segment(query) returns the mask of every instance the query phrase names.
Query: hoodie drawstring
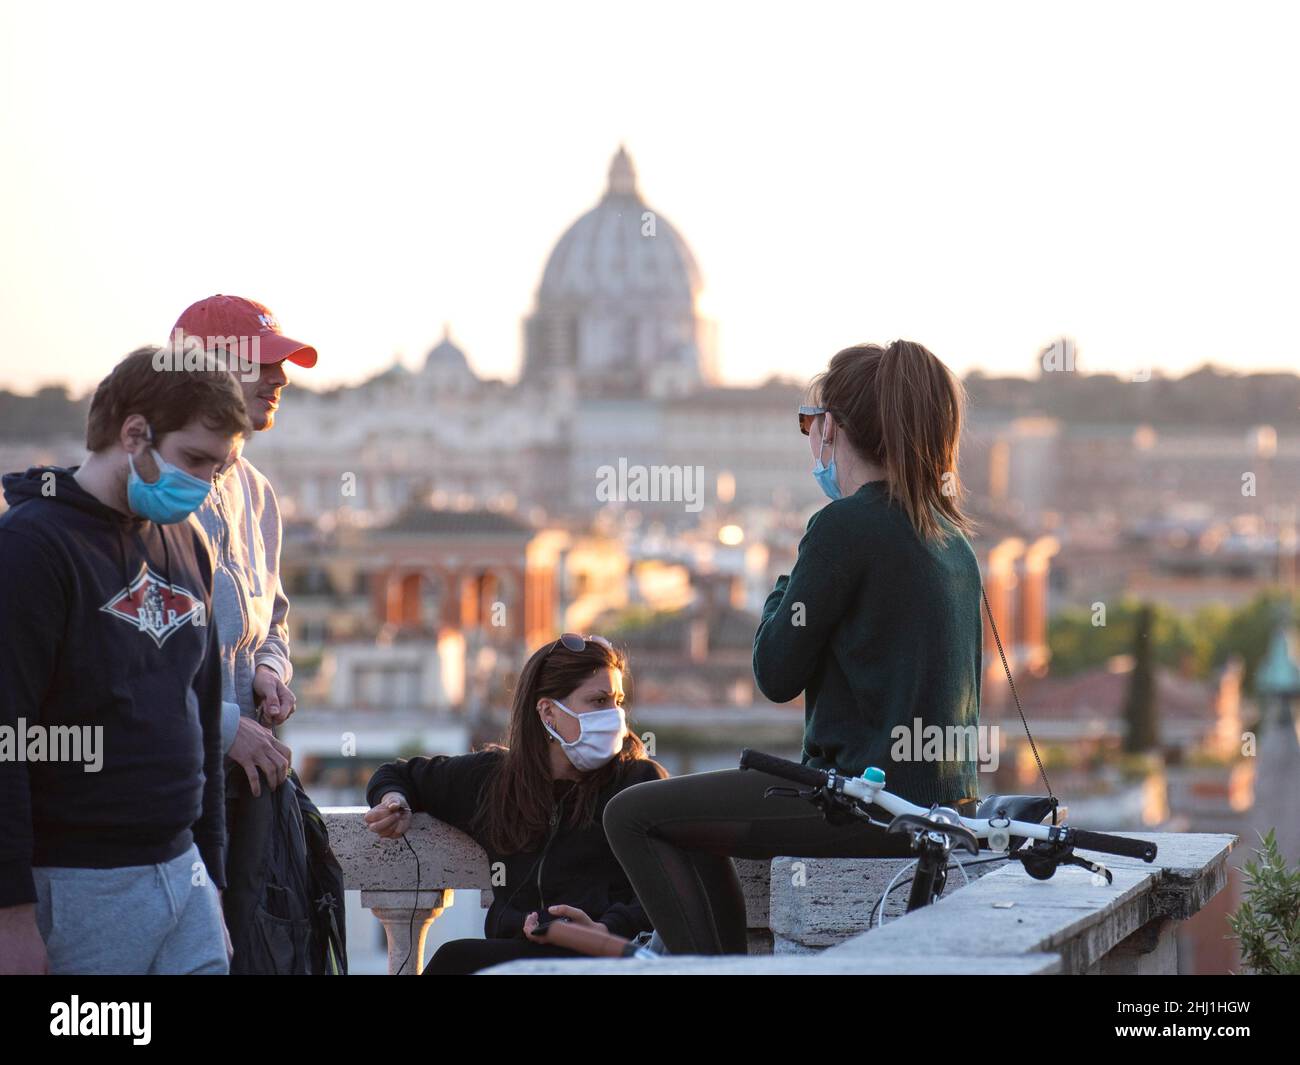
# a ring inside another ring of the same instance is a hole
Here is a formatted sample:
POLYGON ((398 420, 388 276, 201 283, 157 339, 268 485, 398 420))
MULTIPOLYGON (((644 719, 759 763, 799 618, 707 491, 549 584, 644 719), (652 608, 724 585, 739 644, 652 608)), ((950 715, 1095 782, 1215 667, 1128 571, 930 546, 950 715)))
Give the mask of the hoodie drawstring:
POLYGON ((165 528, 159 524, 158 529, 163 544, 164 558, 164 573, 169 589, 174 585, 171 579, 170 562, 170 558, 165 528))
MULTIPOLYGON (((129 573, 123 526, 120 522, 117 526, 119 547, 121 554, 121 564, 124 584, 129 595, 131 589, 132 579, 129 573)), ((169 589, 173 586, 170 564, 170 554, 164 525, 152 522, 147 523, 156 527, 162 543, 164 558, 164 576, 169 589)), ((143 557, 146 568, 149 568, 150 554, 143 537, 137 529, 133 538, 143 557)))
POLYGON ((117 533, 117 543, 119 550, 121 569, 126 594, 130 594, 131 579, 128 572, 127 555, 123 525, 119 522, 114 522, 117 533))

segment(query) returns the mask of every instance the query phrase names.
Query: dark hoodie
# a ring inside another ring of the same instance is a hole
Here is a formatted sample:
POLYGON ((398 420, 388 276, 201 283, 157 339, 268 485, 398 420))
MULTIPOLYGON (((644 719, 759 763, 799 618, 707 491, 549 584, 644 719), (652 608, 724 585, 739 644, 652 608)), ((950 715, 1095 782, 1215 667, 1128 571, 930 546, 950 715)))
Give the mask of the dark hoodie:
POLYGON ((36 901, 32 866, 110 868, 161 863, 177 857, 196 842, 212 882, 225 888, 220 658, 211 613, 211 555, 191 523, 163 525, 117 512, 82 489, 69 469, 47 467, 3 476, 4 496, 11 508, 0 517, 0 731, 57 726, 102 727, 99 771, 87 772, 85 761, 0 758, 0 908, 36 901))
POLYGON ((653 928, 628 879, 609 846, 602 823, 603 808, 615 794, 636 784, 663 778, 667 773, 650 758, 621 762, 617 773, 598 795, 592 823, 580 828, 570 824, 572 781, 554 781, 550 837, 528 850, 508 855, 499 855, 472 825, 492 776, 499 770, 506 753, 497 747, 478 752, 455 756, 416 757, 383 764, 368 782, 366 798, 372 808, 390 791, 405 795, 414 812, 424 812, 470 835, 485 850, 494 869, 493 884, 494 900, 485 918, 485 938, 521 938, 527 914, 558 903, 576 907, 617 935, 629 938, 653 928))

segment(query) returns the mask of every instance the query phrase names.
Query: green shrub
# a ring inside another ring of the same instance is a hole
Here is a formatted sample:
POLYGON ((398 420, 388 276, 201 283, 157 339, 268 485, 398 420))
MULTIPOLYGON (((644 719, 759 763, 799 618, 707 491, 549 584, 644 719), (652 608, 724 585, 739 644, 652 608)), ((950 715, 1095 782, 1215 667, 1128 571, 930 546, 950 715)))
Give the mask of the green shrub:
POLYGON ((1248 973, 1263 975, 1300 974, 1300 869, 1291 870, 1277 848, 1274 829, 1262 839, 1263 847, 1255 852, 1262 860, 1246 862, 1244 875, 1248 885, 1245 897, 1235 913, 1227 918, 1234 938, 1240 941, 1243 965, 1248 973))

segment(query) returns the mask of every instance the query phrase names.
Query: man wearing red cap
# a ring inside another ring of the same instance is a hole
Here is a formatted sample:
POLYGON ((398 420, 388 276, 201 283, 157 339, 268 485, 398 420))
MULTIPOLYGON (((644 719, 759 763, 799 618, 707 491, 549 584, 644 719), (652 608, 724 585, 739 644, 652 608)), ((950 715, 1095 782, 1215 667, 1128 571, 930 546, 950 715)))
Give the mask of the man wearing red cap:
MULTIPOLYGON (((288 687, 292 674, 286 617, 290 607, 279 580, 281 521, 276 497, 267 478, 242 456, 242 438, 215 480, 215 488, 193 517, 205 533, 214 553, 213 606, 221 648, 223 684, 223 741, 228 759, 242 767, 254 798, 260 794, 259 768, 274 789, 287 778, 291 751, 257 720, 259 714, 270 727, 283 723, 294 712, 295 700, 288 687)), ((173 346, 201 339, 205 350, 220 357, 240 382, 249 419, 255 431, 271 429, 287 379, 284 367, 289 362, 312 368, 318 359, 314 348, 284 335, 271 311, 262 304, 241 297, 216 295, 195 303, 182 313, 173 330, 173 346)))

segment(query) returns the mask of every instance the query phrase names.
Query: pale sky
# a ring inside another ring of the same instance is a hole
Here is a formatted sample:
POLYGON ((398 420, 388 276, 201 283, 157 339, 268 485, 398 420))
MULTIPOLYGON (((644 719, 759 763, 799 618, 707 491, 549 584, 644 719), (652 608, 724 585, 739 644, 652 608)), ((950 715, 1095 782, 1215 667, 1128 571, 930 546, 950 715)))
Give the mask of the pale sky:
POLYGON ((708 287, 701 308, 717 321, 722 373, 733 382, 815 373, 838 348, 862 340, 919 339, 959 372, 1029 373, 1037 350, 1062 333, 1075 336, 1084 370, 1154 366, 1175 374, 1209 360, 1238 369, 1299 369, 1295 322, 1300 243, 1297 18, 1285 5, 986 4, 526 3, 18 3, 0 0, 0 203, 0 386, 25 390, 53 380, 87 389, 133 346, 162 340, 181 308, 217 291, 267 302, 289 334, 317 345, 321 362, 298 378, 316 387, 360 379, 401 357, 415 368, 448 322, 480 374, 513 377, 522 354, 521 327, 552 244, 603 192, 609 160, 621 141, 633 156, 644 197, 691 243, 708 287))

